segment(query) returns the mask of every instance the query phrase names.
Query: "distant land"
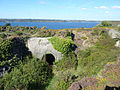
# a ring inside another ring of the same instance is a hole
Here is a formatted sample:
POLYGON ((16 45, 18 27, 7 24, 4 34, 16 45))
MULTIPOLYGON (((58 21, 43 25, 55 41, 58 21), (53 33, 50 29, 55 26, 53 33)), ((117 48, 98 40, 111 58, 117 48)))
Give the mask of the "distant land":
POLYGON ((84 22, 82 21, 87 22, 98 22, 96 21, 92 20, 94 21, 90 20, 64 20, 50 19, 0 19, 0 22, 84 22))

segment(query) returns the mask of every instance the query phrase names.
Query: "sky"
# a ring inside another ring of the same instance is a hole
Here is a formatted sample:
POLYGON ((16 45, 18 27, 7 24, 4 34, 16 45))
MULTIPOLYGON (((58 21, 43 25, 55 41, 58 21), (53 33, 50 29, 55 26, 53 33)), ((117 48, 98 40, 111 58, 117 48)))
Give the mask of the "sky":
POLYGON ((15 19, 54 19, 71 20, 120 20, 120 0, 0 0, 0 18, 15 19))

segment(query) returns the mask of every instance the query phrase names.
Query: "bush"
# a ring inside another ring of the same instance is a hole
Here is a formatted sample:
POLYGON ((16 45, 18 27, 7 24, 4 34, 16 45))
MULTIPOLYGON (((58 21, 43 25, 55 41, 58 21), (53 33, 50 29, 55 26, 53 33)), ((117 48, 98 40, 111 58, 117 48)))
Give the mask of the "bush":
POLYGON ((3 26, 7 27, 5 26, 11 26, 11 24, 10 23, 7 23, 3 26))
POLYGON ((68 54, 69 52, 73 51, 75 47, 73 46, 75 46, 73 41, 71 39, 67 39, 58 37, 53 37, 48 40, 52 43, 52 44, 54 48, 64 54, 68 54))
POLYGON ((71 72, 67 70, 67 71, 62 72, 57 75, 57 74, 54 76, 49 84, 49 86, 45 89, 48 90, 67 90, 71 83, 72 82, 73 82, 72 78, 73 76, 73 72, 71 72))
POLYGON ((71 53, 67 54, 69 55, 64 55, 64 57, 62 58, 63 59, 55 63, 56 67, 55 70, 57 71, 61 71, 73 68, 76 69, 77 68, 78 60, 77 62, 77 57, 73 52, 71 53))
POLYGON ((4 33, 1 33, 0 36, 0 38, 6 38, 8 36, 4 33))
POLYGON ((10 59, 11 55, 12 57, 11 49, 12 51, 12 46, 13 44, 11 39, 7 39, 9 40, 4 40, 0 42, 0 61, 6 60, 10 59))
POLYGON ((5 75, 2 79, 3 82, 3 86, 4 90, 9 90, 20 89, 35 90, 44 89, 47 84, 48 84, 50 79, 51 79, 52 75, 52 71, 46 62, 41 61, 36 59, 33 59, 28 62, 29 63, 24 64, 20 64, 19 67, 14 68, 10 73, 6 74, 5 75))
POLYGON ((106 21, 102 21, 101 24, 103 26, 108 26, 106 27, 112 26, 112 24, 106 21))
POLYGON ((92 34, 91 32, 92 35, 97 35, 97 36, 106 34, 108 32, 105 30, 92 30, 92 34))
POLYGON ((23 32, 21 31, 16 31, 15 34, 20 35, 18 36, 23 35, 23 32))
POLYGON ((118 31, 120 32, 120 27, 118 27, 118 31))

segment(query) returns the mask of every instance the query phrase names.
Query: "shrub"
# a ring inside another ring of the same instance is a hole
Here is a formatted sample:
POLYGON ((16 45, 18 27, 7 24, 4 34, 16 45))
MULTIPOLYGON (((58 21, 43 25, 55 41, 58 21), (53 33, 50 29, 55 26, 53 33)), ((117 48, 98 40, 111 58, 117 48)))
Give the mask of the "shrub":
POLYGON ((4 33, 1 33, 0 36, 0 38, 6 38, 8 36, 4 33))
POLYGON ((57 74, 54 76, 46 89, 47 90, 67 90, 71 83, 72 82, 73 82, 72 80, 73 74, 74 73, 68 70, 67 71, 61 72, 58 74, 57 74))
POLYGON ((3 83, 3 88, 6 90, 20 89, 35 90, 43 89, 49 82, 49 81, 52 76, 52 70, 49 68, 47 63, 36 59, 33 59, 28 62, 29 63, 24 64, 20 64, 19 67, 14 68, 10 73, 6 74, 5 75, 2 79, 3 83))
POLYGON ((108 26, 106 27, 112 26, 112 24, 106 21, 102 21, 101 24, 103 26, 108 26))
POLYGON ((88 38, 86 37, 81 37, 81 39, 86 40, 88 38))
POLYGON ((75 46, 73 41, 70 39, 63 38, 57 37, 53 37, 48 40, 52 43, 52 44, 54 48, 64 54, 68 54, 70 52, 74 50, 74 46, 75 46))
POLYGON ((120 32, 120 27, 118 27, 118 31, 120 32))
POLYGON ((10 23, 7 23, 3 26, 7 27, 5 26, 11 26, 11 24, 10 23))
POLYGON ((12 55, 11 51, 12 47, 13 44, 11 39, 7 39, 9 40, 4 40, 0 42, 0 61, 7 60, 12 56, 12 55))
POLYGON ((90 34, 94 35, 98 35, 97 36, 106 34, 108 32, 105 30, 95 30, 97 29, 91 31, 93 32, 90 34))
POLYGON ((76 69, 77 67, 78 62, 77 59, 77 55, 76 57, 75 53, 72 52, 67 55, 63 55, 65 56, 62 58, 63 59, 55 63, 56 67, 55 70, 57 71, 61 71, 73 68, 76 69))
POLYGON ((20 35, 18 36, 23 35, 23 32, 21 31, 16 31, 15 34, 20 35))

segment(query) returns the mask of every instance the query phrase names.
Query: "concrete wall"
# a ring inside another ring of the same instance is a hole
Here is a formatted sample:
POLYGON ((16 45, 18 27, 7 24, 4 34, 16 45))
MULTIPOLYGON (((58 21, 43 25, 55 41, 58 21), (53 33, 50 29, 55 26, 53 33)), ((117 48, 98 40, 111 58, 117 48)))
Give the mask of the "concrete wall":
POLYGON ((62 58, 62 53, 54 49, 52 45, 49 41, 48 39, 51 37, 46 38, 34 37, 33 38, 29 38, 27 42, 27 46, 29 49, 29 51, 31 51, 33 56, 38 58, 41 59, 42 59, 44 55, 49 53, 53 55, 55 58, 55 60, 61 60, 62 58))

